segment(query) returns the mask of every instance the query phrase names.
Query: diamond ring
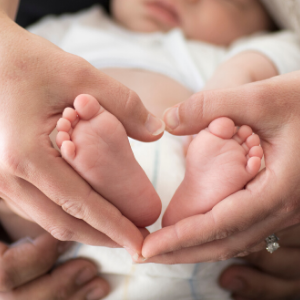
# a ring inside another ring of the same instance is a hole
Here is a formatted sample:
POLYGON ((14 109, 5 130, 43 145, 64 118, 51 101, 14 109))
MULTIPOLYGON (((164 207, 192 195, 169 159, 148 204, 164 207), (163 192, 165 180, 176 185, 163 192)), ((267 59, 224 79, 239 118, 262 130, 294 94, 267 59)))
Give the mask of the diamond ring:
POLYGON ((268 236, 265 240, 267 244, 266 250, 270 253, 272 253, 277 250, 280 246, 278 242, 279 240, 279 238, 274 234, 272 234, 268 236))

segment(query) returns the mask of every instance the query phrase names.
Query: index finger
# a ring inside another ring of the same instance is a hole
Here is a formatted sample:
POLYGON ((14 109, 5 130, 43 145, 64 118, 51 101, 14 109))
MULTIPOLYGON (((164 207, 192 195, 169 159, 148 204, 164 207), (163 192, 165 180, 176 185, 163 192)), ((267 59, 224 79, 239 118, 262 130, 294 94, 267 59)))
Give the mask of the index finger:
POLYGON ((116 246, 116 244, 130 249, 135 252, 139 253, 143 241, 143 237, 138 228, 120 213, 118 209, 111 204, 94 191, 62 158, 58 156, 58 152, 53 152, 57 155, 42 157, 42 153, 29 157, 35 164, 31 162, 25 175, 29 181, 34 181, 38 188, 22 179, 14 179, 14 183, 7 186, 5 192, 14 203, 24 211, 36 222, 56 238, 65 241, 72 240, 93 245, 108 246, 116 246), (21 200, 15 195, 22 195, 21 200), (56 184, 56 191, 52 189, 56 184), (44 190, 44 194, 39 190, 44 190), (53 198, 53 203, 49 198, 53 198))
POLYGON ((284 193, 277 181, 271 172, 265 171, 246 188, 236 193, 221 201, 210 211, 203 215, 196 215, 180 221, 174 225, 162 229, 150 235, 146 238, 143 246, 142 255, 146 258, 170 252, 173 252, 174 261, 180 259, 173 263, 218 260, 227 259, 247 250, 257 246, 270 234, 291 225, 296 222, 296 217, 290 217, 297 211, 291 212, 284 212, 281 208, 282 202, 281 193, 284 193), (176 259, 176 252, 178 250, 187 255, 184 259, 181 253, 176 259), (263 189, 264 193, 260 193, 263 189), (273 211, 281 211, 276 213, 273 211), (270 183, 267 182, 266 177, 270 183))

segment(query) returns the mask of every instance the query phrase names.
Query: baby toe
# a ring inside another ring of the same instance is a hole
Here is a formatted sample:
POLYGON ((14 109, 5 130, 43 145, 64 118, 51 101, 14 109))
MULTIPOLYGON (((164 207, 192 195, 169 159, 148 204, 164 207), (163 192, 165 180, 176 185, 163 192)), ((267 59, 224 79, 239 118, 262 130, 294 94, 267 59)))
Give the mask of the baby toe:
POLYGON ((71 128, 71 123, 68 119, 62 118, 61 117, 57 123, 57 130, 60 131, 69 132, 71 128))
POLYGON ((244 125, 240 127, 237 132, 234 136, 233 139, 235 140, 241 145, 246 141, 248 137, 252 135, 252 131, 251 127, 247 126, 248 125, 244 125))
POLYGON ((102 111, 104 111, 97 100, 93 97, 90 95, 82 94, 84 95, 80 95, 75 99, 74 104, 76 111, 81 119, 85 120, 89 120, 97 115, 102 111))
POLYGON ((66 161, 70 162, 70 160, 75 158, 75 152, 76 148, 74 143, 73 142, 69 140, 65 140, 62 144, 61 149, 61 153, 63 157, 66 161))
POLYGON ((73 126, 75 125, 73 124, 77 121, 78 117, 77 112, 72 108, 69 107, 65 108, 65 109, 63 113, 63 118, 69 120, 69 121, 72 125, 73 126))
POLYGON ((220 118, 219 118, 211 122, 208 128, 211 133, 219 137, 224 139, 228 139, 232 138, 235 133, 236 129, 234 122, 231 119, 224 117, 220 118))
POLYGON ((263 150, 261 146, 255 146, 253 147, 249 150, 248 156, 251 157, 259 157, 261 160, 263 156, 263 150))
POLYGON ((70 140, 70 136, 69 133, 68 133, 64 131, 59 131, 56 137, 56 143, 59 148, 61 148, 61 147, 63 143, 63 142, 68 141, 70 140))
POLYGON ((246 169, 248 172, 252 177, 256 176, 256 175, 259 171, 261 164, 261 158, 254 156, 256 157, 250 157, 248 160, 247 164, 246 169))
POLYGON ((252 134, 252 135, 248 137, 243 145, 242 145, 244 149, 248 152, 249 152, 249 151, 252 147, 259 146, 260 144, 260 139, 258 135, 254 134, 252 134))

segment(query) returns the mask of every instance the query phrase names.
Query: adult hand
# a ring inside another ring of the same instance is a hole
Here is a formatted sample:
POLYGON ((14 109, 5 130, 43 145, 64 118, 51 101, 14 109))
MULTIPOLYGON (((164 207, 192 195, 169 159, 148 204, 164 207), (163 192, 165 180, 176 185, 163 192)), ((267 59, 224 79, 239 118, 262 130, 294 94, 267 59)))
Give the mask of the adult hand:
POLYGON ((265 244, 264 240, 268 235, 298 223, 300 219, 300 203, 299 199, 300 175, 300 160, 298 159, 300 148, 299 134, 300 130, 300 90, 299 86, 300 78, 300 72, 295 72, 286 75, 230 89, 201 92, 166 112, 164 118, 170 132, 177 135, 196 134, 213 120, 219 117, 229 117, 238 125, 247 124, 260 136, 264 151, 266 168, 242 190, 228 197, 216 205, 212 210, 205 214, 195 216, 182 220, 173 226, 167 227, 148 236, 145 240, 142 253, 144 257, 158 256, 147 261, 152 261, 164 263, 190 263, 204 261, 213 261, 227 259, 232 257, 245 255, 263 248, 265 244))
POLYGON ((12 0, 0 0, 0 71, 0 158, 0 196, 16 211, 21 215, 36 222, 56 238, 63 241, 73 240, 88 244, 114 246, 118 244, 130 249, 134 252, 140 252, 143 238, 139 230, 112 205, 94 191, 60 156, 50 143, 49 136, 65 107, 71 106, 76 96, 83 93, 88 93, 96 97, 101 104, 122 122, 127 131, 128 135, 140 140, 153 141, 161 137, 164 123, 147 112, 136 94, 121 84, 96 69, 83 59, 65 52, 43 39, 30 33, 16 25, 1 9, 1 4, 12 0))
POLYGON ((277 233, 277 236, 280 237, 280 249, 275 252, 271 255, 265 250, 249 255, 244 259, 252 265, 240 265, 232 266, 224 271, 220 278, 220 283, 223 288, 230 290, 233 294, 233 299, 238 300, 263 299, 266 300, 285 300, 300 299, 300 272, 299 268, 300 260, 300 243, 299 239, 300 229, 299 225, 277 233))
POLYGON ((95 265, 89 261, 81 259, 70 261, 54 269, 47 273, 53 266, 59 255, 63 253, 71 244, 55 240, 50 234, 46 233, 33 240, 25 239, 10 247, 0 242, 0 300, 23 300, 32 299, 47 300, 51 299, 70 300, 97 300, 107 295, 109 291, 109 287, 107 283, 97 275, 97 269, 95 265))

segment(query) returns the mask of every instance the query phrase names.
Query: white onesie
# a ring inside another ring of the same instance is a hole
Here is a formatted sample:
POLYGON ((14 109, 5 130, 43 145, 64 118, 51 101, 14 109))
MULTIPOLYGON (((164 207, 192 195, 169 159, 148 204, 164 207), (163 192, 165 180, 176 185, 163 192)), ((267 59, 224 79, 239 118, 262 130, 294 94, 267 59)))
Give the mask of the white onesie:
MULTIPOLYGON (((278 48, 278 44, 289 49, 290 57, 295 56, 294 63, 282 63, 286 56, 279 52, 271 58, 281 73, 289 72, 300 68, 300 52, 298 42, 292 34, 287 32, 274 36, 257 36, 241 40, 233 45, 228 49, 196 41, 187 41, 180 30, 176 29, 168 33, 154 33, 148 34, 134 33, 118 26, 110 20, 98 6, 73 16, 63 16, 58 18, 48 17, 28 30, 48 39, 66 51, 76 54, 86 59, 97 68, 115 67, 144 69, 163 74, 170 77, 184 85, 193 92, 199 91, 220 63, 235 53, 249 49, 266 53, 273 47, 278 48)), ((132 263, 129 254, 123 249, 113 249, 76 244, 61 260, 78 257, 86 257, 98 263, 100 274, 109 281, 112 290, 105 300, 230 300, 229 293, 219 287, 217 281, 221 271, 235 260, 230 260, 225 262, 171 265, 151 264, 138 265, 132 263)), ((163 207, 162 215, 176 189, 184 177, 185 163, 181 138, 165 133, 161 139, 154 143, 144 143, 130 139, 130 143, 135 157, 146 173, 161 198, 163 207)), ((159 230, 161 222, 161 216, 156 223, 149 227, 150 232, 159 230)))

